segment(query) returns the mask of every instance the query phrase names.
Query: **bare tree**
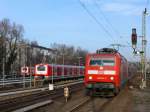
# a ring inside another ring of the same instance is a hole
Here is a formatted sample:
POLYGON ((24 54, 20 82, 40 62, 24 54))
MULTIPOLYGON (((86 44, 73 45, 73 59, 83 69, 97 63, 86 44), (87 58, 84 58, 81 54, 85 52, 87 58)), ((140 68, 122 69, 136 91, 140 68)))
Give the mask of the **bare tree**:
POLYGON ((85 62, 85 55, 89 52, 86 50, 84 50, 79 47, 77 49, 73 46, 68 46, 64 44, 59 44, 53 43, 55 44, 51 44, 51 48, 56 50, 56 54, 58 55, 54 56, 57 58, 57 63, 59 64, 63 64, 63 59, 64 61, 64 63, 70 65, 74 65, 76 62, 76 65, 79 61, 79 57, 83 57, 81 58, 83 66, 85 62))
POLYGON ((16 61, 17 57, 17 44, 23 36, 23 34, 24 30, 22 25, 17 25, 19 24, 13 23, 11 24, 9 20, 10 19, 2 19, 4 20, 0 21, 0 31, 2 46, 3 50, 2 55, 5 61, 4 64, 5 62, 5 70, 6 72, 4 73, 8 74, 10 73, 12 66, 12 64, 16 61))
POLYGON ((79 58, 77 57, 82 57, 82 63, 84 64, 86 52, 87 53, 89 52, 85 50, 80 48, 81 47, 76 48, 73 46, 68 46, 64 44, 55 44, 57 43, 51 44, 51 49, 54 49, 50 51, 47 47, 46 50, 44 47, 40 46, 39 46, 37 41, 33 41, 31 42, 27 40, 23 39, 23 36, 24 30, 23 26, 15 23, 16 22, 11 23, 9 19, 4 19, 0 21, 0 73, 1 75, 2 71, 5 71, 5 75, 9 75, 12 70, 16 71, 18 70, 20 75, 20 70, 21 66, 27 65, 28 66, 33 66, 36 64, 44 62, 49 63, 65 64, 72 65, 79 62, 79 58), (34 46, 38 48, 36 48, 32 47, 34 46))

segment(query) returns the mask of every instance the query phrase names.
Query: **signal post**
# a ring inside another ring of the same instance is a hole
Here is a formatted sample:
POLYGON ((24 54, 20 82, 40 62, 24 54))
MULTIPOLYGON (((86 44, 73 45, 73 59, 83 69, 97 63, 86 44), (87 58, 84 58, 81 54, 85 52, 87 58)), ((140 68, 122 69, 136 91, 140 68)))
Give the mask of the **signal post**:
POLYGON ((136 28, 133 28, 132 31, 131 39, 132 43, 132 47, 134 51, 132 52, 135 54, 140 54, 141 58, 142 72, 142 82, 140 86, 141 89, 146 88, 146 72, 147 66, 146 51, 146 47, 147 43, 146 36, 146 20, 147 10, 146 7, 142 14, 142 50, 141 51, 137 51, 136 49, 137 39, 136 28))
POLYGON ((66 86, 64 89, 64 96, 66 100, 67 103, 69 96, 69 88, 66 86))

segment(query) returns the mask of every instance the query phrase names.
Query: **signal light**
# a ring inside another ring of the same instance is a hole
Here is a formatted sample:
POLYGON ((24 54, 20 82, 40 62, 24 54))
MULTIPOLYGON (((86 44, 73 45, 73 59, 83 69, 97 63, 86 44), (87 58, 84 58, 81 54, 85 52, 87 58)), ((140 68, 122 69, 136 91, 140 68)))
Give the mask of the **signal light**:
POLYGON ((132 34, 131 36, 132 46, 134 50, 136 47, 137 41, 137 37, 136 28, 132 28, 132 34))

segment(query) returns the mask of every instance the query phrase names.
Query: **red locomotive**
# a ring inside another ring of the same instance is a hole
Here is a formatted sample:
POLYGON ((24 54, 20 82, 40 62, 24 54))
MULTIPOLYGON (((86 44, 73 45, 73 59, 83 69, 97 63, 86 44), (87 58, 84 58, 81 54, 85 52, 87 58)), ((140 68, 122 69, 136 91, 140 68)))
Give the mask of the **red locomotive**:
POLYGON ((49 64, 37 64, 35 67, 35 75, 34 73, 35 78, 43 78, 47 80, 52 78, 53 75, 53 78, 58 80, 61 79, 79 78, 84 76, 84 66, 77 66, 65 65, 49 64))
POLYGON ((131 78, 131 76, 129 76, 133 74, 128 74, 128 63, 126 59, 118 52, 117 51, 117 50, 109 48, 104 48, 96 51, 98 52, 94 54, 88 54, 86 58, 85 74, 85 78, 86 94, 91 94, 93 91, 97 93, 97 92, 100 93, 100 91, 105 90, 110 90, 116 95, 119 91, 126 83, 129 78, 131 78))

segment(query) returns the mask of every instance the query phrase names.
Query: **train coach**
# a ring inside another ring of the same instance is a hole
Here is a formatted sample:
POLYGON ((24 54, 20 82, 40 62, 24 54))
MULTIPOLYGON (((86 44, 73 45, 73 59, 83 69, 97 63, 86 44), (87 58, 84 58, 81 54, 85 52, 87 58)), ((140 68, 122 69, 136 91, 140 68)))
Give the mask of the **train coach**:
POLYGON ((38 78, 42 79, 40 78, 47 80, 51 80, 53 76, 54 81, 55 80, 67 79, 71 79, 82 78, 84 77, 84 66, 79 66, 65 65, 49 64, 39 64, 35 65, 35 73, 34 75, 35 79, 40 79, 38 78))
MULTIPOLYGON (((86 89, 86 93, 87 95, 91 95, 93 92, 94 91, 96 93, 100 93, 105 90, 108 91, 108 90, 115 95, 119 94, 118 93, 124 86, 127 82, 129 78, 131 78, 133 74, 132 73, 131 75, 132 71, 129 75, 128 62, 117 50, 109 48, 102 48, 104 49, 97 50, 97 52, 93 54, 87 54, 86 61, 85 72, 85 76, 84 80, 86 89)), ((131 68, 130 70, 132 70, 131 68)))

